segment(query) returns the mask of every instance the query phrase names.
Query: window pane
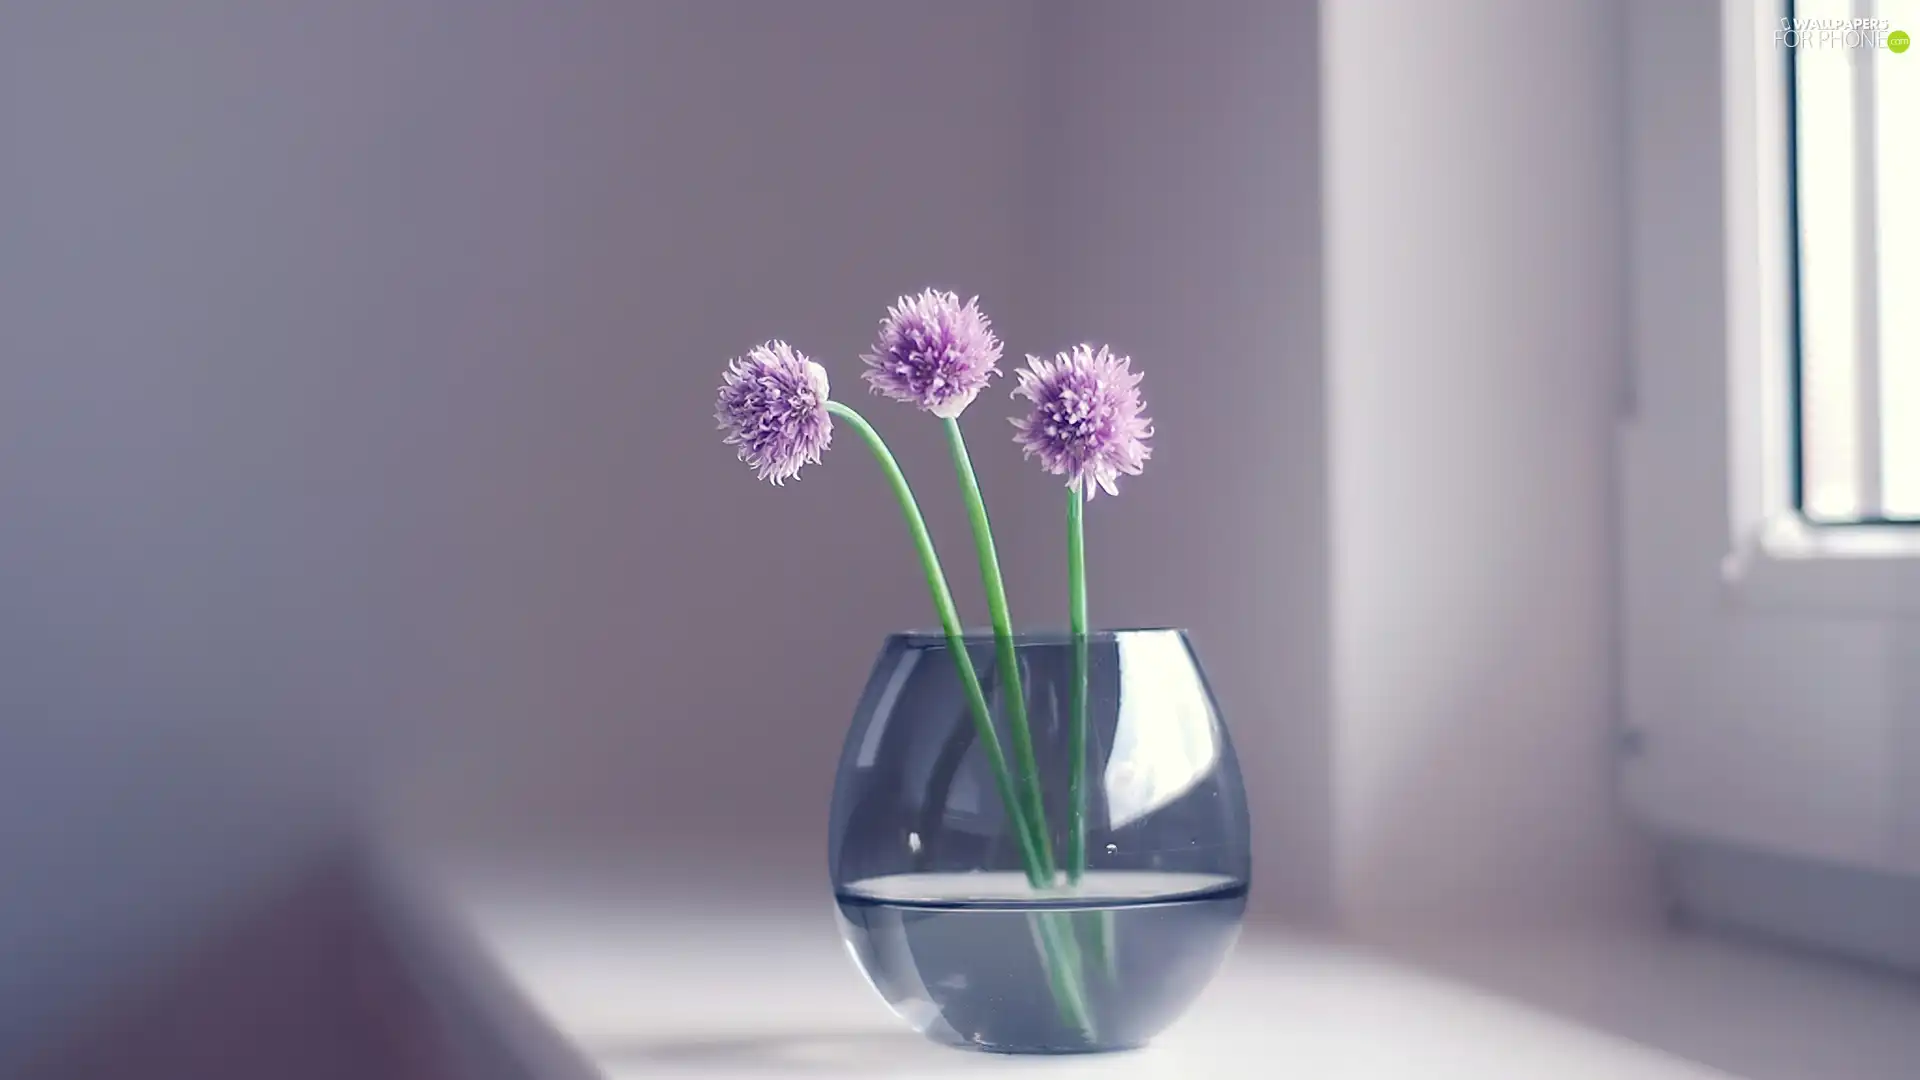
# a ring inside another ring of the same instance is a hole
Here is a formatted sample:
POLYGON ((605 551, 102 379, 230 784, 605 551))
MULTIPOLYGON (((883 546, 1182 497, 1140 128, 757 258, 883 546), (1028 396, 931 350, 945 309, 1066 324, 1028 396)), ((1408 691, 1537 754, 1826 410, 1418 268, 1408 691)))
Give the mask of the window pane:
MULTIPOLYGON (((1797 206, 1800 232, 1801 390, 1804 506, 1817 519, 1851 519, 1865 512, 1860 496, 1860 439, 1856 272, 1858 268, 1855 154, 1856 102, 1850 49, 1803 44, 1795 48, 1797 206)), ((1835 20, 1852 17, 1850 0, 1803 0, 1794 6, 1796 19, 1835 20)))
MULTIPOLYGON (((1877 203, 1881 436, 1884 511, 1888 516, 1920 517, 1920 145, 1920 131, 1914 126, 1920 118, 1920 48, 1898 55, 1883 51, 1874 58, 1876 151, 1878 156, 1877 203)), ((1920 0, 1882 0, 1880 10, 1894 25, 1920 37, 1920 0)))

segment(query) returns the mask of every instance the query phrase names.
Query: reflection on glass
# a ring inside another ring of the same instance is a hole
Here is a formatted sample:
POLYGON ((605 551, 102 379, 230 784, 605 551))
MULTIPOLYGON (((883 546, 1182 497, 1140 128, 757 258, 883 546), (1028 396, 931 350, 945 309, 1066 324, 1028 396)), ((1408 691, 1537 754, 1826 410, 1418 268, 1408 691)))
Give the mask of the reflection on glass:
POLYGON ((862 742, 857 764, 863 768, 871 767, 874 763, 881 742, 903 689, 923 654, 919 652, 910 651, 904 653, 889 676, 878 702, 874 708, 871 721, 862 742))
POLYGON ((1148 635, 1120 641, 1118 651, 1120 686, 1119 709, 1112 750, 1103 775, 1109 828, 1120 828, 1181 797, 1212 770, 1219 753, 1209 699, 1195 669, 1186 659, 1184 641, 1172 635, 1148 635))

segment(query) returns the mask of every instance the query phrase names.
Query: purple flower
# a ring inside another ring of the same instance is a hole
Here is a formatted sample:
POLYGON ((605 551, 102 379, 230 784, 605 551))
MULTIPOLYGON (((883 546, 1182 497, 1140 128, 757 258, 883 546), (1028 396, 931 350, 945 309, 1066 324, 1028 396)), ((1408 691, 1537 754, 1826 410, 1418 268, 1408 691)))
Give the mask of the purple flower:
POLYGON ((804 464, 818 462, 831 441, 832 425, 828 411, 829 385, 825 369, 782 341, 775 340, 758 347, 729 363, 719 390, 715 416, 728 444, 738 445, 738 457, 755 468, 760 478, 778 484, 796 475, 804 464))
POLYGON ((1013 394, 1026 397, 1034 404, 1028 416, 1014 419, 1015 439, 1027 456, 1037 456, 1047 472, 1069 477, 1067 486, 1091 499, 1098 489, 1117 496, 1116 479, 1122 474, 1139 475, 1151 451, 1144 441, 1153 434, 1151 420, 1141 414, 1143 404, 1137 387, 1142 376, 1130 370, 1130 358, 1113 355, 1106 347, 1080 345, 1050 361, 1029 355, 1028 367, 1017 372, 1019 385, 1013 394))
POLYGON ((990 320, 977 308, 977 297, 962 306, 956 294, 929 289, 915 297, 901 297, 884 319, 871 352, 861 357, 869 367, 864 376, 873 392, 915 405, 942 418, 957 418, 997 372, 1002 347, 991 330, 990 320))

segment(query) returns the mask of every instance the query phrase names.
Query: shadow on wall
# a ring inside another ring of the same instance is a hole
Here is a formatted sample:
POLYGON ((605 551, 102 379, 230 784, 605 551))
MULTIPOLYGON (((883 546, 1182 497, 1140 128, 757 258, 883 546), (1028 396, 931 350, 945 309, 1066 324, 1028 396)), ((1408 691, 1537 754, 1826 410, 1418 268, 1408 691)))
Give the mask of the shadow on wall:
POLYGON ((41 1080, 103 1080, 138 1077, 190 1077, 199 1080, 334 1080, 338 1078, 428 1080, 473 1075, 458 1066, 458 1047, 408 969, 369 900, 366 875, 358 858, 342 849, 314 860, 269 896, 98 1013, 101 1018, 67 1035, 23 1074, 41 1080))

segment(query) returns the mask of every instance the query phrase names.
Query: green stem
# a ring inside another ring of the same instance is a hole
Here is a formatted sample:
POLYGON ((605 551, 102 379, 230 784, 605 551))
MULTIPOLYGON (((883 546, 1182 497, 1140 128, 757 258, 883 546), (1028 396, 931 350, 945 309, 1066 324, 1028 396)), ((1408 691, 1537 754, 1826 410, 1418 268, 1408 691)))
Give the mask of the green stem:
POLYGON ((1052 883, 1055 870, 1039 777, 1013 639, 1004 586, 983 499, 957 419, 943 419, 949 445, 968 510, 996 644, 996 663, 1001 674, 1018 773, 1016 777, 1018 789, 1025 799, 1025 814, 1034 825, 1033 838, 1047 883, 1052 883))
MULTIPOLYGON (((959 617, 926 524, 904 475, 882 438, 855 409, 831 400, 827 409, 852 427, 867 444, 888 479, 910 531, 961 682, 967 696, 979 740, 994 772, 996 786, 1019 844, 1028 882, 1037 889, 1052 884, 1054 873, 1042 816, 1030 823, 1022 807, 991 720, 991 713, 965 642, 959 617)), ((1094 1027, 1082 975, 1083 963, 1071 927, 1061 927, 1050 913, 1036 913, 1033 921, 1051 988, 1066 1021, 1094 1039, 1094 1027)), ((1019 709, 1020 733, 1025 734, 1025 711, 1017 670, 1010 661, 1011 641, 1009 636, 999 662, 1010 680, 1009 698, 1019 709)), ((1004 622, 1005 605, 1002 593, 997 610, 1004 622)), ((978 525, 985 527, 984 510, 977 513, 978 525)), ((975 505, 979 504, 977 485, 972 485, 975 505)), ((971 481, 970 467, 962 474, 971 481)), ((998 586, 997 564, 993 582, 998 586)))
MULTIPOLYGON (((829 401, 827 409, 854 429, 867 444, 888 479, 910 531, 961 682, 969 702, 978 738, 994 773, 996 785, 1021 848, 1022 858, 1029 881, 1036 887, 1052 882, 1051 854, 1036 843, 1036 837, 1044 838, 1043 830, 1028 821, 992 723, 990 710, 965 643, 957 610, 926 525, 902 470, 879 434, 853 409, 836 401, 829 401)), ((1011 689, 1014 701, 1019 699, 1017 680, 1011 689)))
MULTIPOLYGON (((1073 651, 1073 677, 1070 690, 1070 752, 1069 799, 1070 803, 1068 880, 1078 885, 1086 867, 1087 733, 1090 687, 1087 632, 1089 627, 1084 550, 1084 497, 1080 492, 1068 490, 1068 553, 1069 621, 1073 651)), ((1118 980, 1117 949, 1114 913, 1111 909, 1102 909, 1090 920, 1091 950, 1110 980, 1118 980)))
POLYGON ((1086 749, 1089 684, 1087 631, 1088 627, 1086 581, 1084 558, 1084 500, 1080 492, 1068 489, 1068 561, 1069 619, 1073 653, 1073 673, 1070 702, 1069 758, 1070 762, 1069 789, 1070 806, 1068 872, 1069 881, 1078 884, 1086 864, 1086 749))
POLYGON ((1042 963, 1064 1022, 1080 1030, 1089 1041, 1096 1037, 1096 1027, 1083 976, 1084 962, 1075 930, 1074 912, 1035 912, 1028 915, 1030 926, 1040 947, 1042 963))

